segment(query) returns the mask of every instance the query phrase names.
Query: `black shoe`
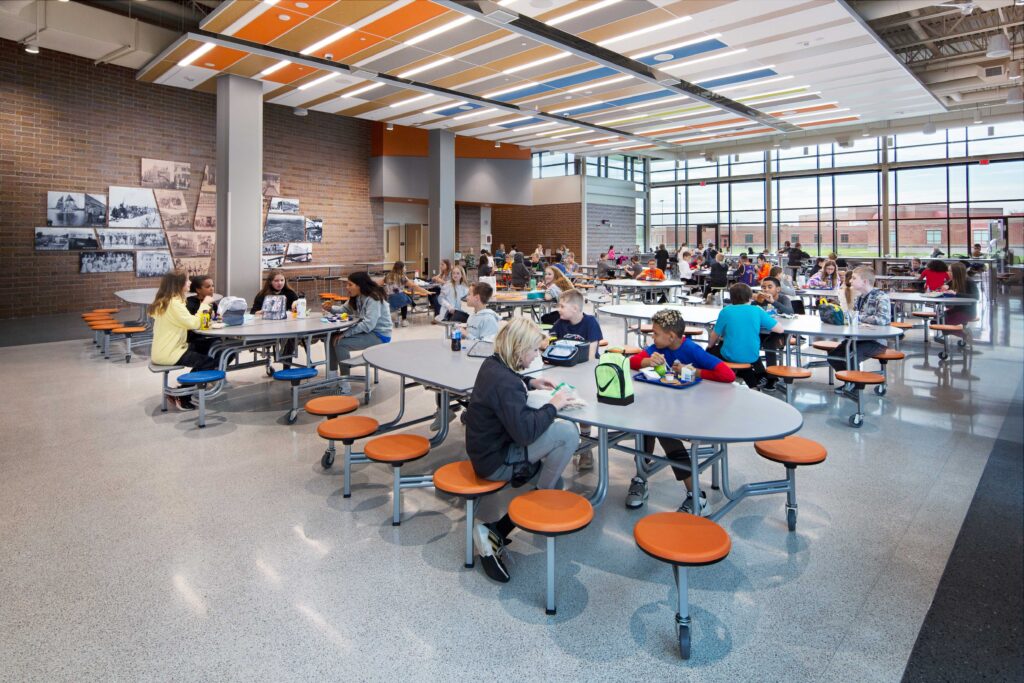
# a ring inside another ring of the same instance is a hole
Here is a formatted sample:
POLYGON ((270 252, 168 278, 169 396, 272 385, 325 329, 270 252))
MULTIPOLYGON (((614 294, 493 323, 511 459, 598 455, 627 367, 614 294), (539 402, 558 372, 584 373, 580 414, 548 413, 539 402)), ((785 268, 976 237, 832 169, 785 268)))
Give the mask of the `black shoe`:
POLYGON ((775 391, 777 388, 777 380, 766 380, 761 388, 765 391, 775 391))
POLYGON ((480 555, 479 559, 486 575, 491 579, 497 582, 504 583, 508 583, 510 579, 509 573, 502 560, 496 555, 480 555))
POLYGON ((196 410, 196 407, 193 403, 190 396, 182 396, 177 398, 178 405, 181 410, 187 411, 196 410))

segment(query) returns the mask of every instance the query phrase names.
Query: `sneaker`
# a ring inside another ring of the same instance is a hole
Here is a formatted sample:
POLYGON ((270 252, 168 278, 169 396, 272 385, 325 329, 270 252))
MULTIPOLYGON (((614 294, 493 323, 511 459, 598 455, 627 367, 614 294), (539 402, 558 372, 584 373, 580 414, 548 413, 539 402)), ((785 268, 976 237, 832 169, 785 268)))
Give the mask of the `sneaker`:
MULTIPOLYGON (((688 514, 693 514, 693 500, 692 491, 688 491, 686 499, 677 510, 680 512, 688 514)), ((701 516, 705 517, 711 514, 710 508, 708 506, 706 492, 702 490, 700 493, 701 501, 701 516)))
POLYGON ((635 509, 643 506, 649 495, 647 483, 645 480, 639 477, 634 477, 629 487, 625 501, 626 508, 635 509))
POLYGON ((766 379, 762 387, 763 391, 775 391, 777 388, 778 381, 775 379, 766 379))
POLYGON ((577 471, 588 471, 594 469, 594 458, 591 450, 585 450, 579 454, 577 464, 577 471))
POLYGON ((486 575, 493 580, 502 583, 507 583, 510 578, 508 571, 500 556, 504 549, 504 540, 486 524, 477 524, 474 529, 474 546, 477 552, 486 575))
POLYGON ((850 387, 849 383, 844 383, 838 386, 834 389, 834 393, 840 395, 848 393, 850 389, 848 388, 850 387))
POLYGON ((352 389, 350 382, 347 380, 342 380, 340 384, 339 390, 341 395, 351 395, 352 389))
POLYGON ((402 319, 399 323, 400 328, 401 327, 408 327, 410 322, 406 319, 402 319))
POLYGON ((492 580, 501 583, 509 583, 510 576, 504 562, 496 555, 479 556, 480 563, 486 575, 492 580))
POLYGON ((196 410, 196 407, 193 403, 190 396, 181 396, 177 398, 177 402, 178 406, 181 410, 186 411, 196 410))

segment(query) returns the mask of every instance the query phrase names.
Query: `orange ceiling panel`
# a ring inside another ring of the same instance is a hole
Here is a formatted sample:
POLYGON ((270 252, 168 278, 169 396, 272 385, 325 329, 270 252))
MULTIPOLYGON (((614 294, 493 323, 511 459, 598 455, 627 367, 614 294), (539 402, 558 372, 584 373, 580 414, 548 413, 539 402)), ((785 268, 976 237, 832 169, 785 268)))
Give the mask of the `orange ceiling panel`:
MULTIPOLYGON (((371 156, 427 157, 429 153, 429 135, 428 130, 396 125, 393 130, 387 130, 383 122, 374 122, 371 137, 371 156)), ((481 158, 530 160, 531 156, 530 149, 508 144, 504 145, 500 148, 495 148, 493 141, 461 136, 455 136, 455 158, 481 158)))
POLYGON ((839 123, 858 120, 859 116, 848 116, 828 120, 818 121, 802 124, 799 123, 795 124, 802 128, 806 128, 816 126, 839 123))
POLYGON ((292 12, 302 14, 308 16, 314 16, 328 7, 337 3, 340 0, 280 0, 280 2, 272 8, 272 11, 283 12, 292 12), (305 7, 299 6, 304 4, 305 7))
POLYGON ((296 13, 282 12, 275 6, 264 12, 234 33, 234 36, 241 39, 267 44, 308 19, 307 15, 296 13), (281 16, 289 18, 282 21, 281 16))
POLYGON ((470 137, 458 136, 455 139, 455 158, 462 158, 516 159, 521 160, 530 160, 532 154, 528 148, 521 148, 516 145, 506 144, 499 148, 495 148, 493 141, 470 137))
POLYGON ((364 31, 383 37, 389 38, 408 30, 422 23, 448 12, 449 10, 428 0, 414 0, 414 1, 362 27, 364 31))
POLYGON ((357 31, 325 46, 311 55, 323 58, 326 53, 332 54, 335 61, 342 61, 354 54, 381 42, 385 38, 363 31, 357 31))
POLYGON ((283 84, 287 84, 319 70, 310 67, 293 63, 267 76, 263 77, 265 80, 283 84))
POLYGON ((194 61, 191 66, 196 66, 219 70, 224 70, 249 54, 248 52, 217 46, 194 61))

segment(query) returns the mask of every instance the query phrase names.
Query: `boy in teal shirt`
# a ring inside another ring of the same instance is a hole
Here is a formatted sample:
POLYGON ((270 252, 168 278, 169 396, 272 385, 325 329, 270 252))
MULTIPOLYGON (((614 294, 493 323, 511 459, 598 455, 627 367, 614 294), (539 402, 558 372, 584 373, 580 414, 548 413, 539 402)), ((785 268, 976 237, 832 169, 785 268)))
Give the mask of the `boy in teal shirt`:
POLYGON ((736 283, 729 290, 731 305, 723 308, 709 337, 708 351, 728 362, 750 363, 752 368, 736 372, 750 388, 757 387, 760 381, 767 376, 760 359, 762 331, 782 334, 784 330, 780 324, 762 308, 749 305, 753 292, 747 284, 736 283))

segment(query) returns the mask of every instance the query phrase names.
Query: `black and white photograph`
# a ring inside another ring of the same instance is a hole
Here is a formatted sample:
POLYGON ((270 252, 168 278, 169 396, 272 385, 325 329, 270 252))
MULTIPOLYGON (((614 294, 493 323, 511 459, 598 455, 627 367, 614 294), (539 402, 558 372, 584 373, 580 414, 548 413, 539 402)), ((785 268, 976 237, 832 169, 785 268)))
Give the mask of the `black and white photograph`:
POLYGON ((159 211, 152 190, 147 188, 137 188, 110 186, 109 191, 109 227, 115 227, 162 228, 159 211))
POLYGON ((268 213, 279 213, 296 215, 300 213, 300 205, 299 200, 294 198, 272 197, 270 201, 268 213))
POLYGON ((58 251, 98 249, 98 243, 93 229, 89 228, 54 227, 37 227, 34 231, 34 248, 38 251, 58 251))
POLYGON ((199 195, 194 222, 194 229, 200 231, 215 231, 217 226, 216 217, 216 194, 203 192, 199 195))
POLYGON ((272 255, 285 255, 287 244, 283 243, 263 243, 262 248, 262 254, 267 256, 272 255))
POLYGON ((175 270, 183 270, 192 278, 202 275, 210 274, 211 258, 181 258, 175 257, 173 260, 175 270))
POLYGON ((103 228, 97 228, 97 232, 101 249, 164 249, 168 247, 167 239, 163 230, 159 230, 103 228))
POLYGON ((80 273, 101 273, 134 272, 134 252, 110 251, 105 252, 89 251, 82 251, 80 255, 80 273))
POLYGON ((96 227, 101 227, 106 225, 107 211, 107 195, 103 194, 98 194, 84 193, 85 205, 85 226, 96 227))
POLYGON ((262 196, 272 196, 280 194, 281 190, 281 178, 280 174, 263 172, 262 191, 262 196))
POLYGON ((312 253, 313 245, 309 243, 296 242, 288 244, 286 255, 287 262, 295 262, 299 263, 312 261, 313 257, 312 253))
POLYGON ((215 246, 216 233, 199 233, 192 231, 167 231, 167 237, 171 250, 176 258, 209 257, 213 255, 215 246))
POLYGON ((191 223, 183 192, 179 190, 170 190, 157 189, 153 190, 164 228, 170 230, 174 229, 187 230, 191 228, 191 223))
POLYGON ((305 218, 301 216, 295 216, 287 214, 267 214, 263 242, 303 242, 305 233, 305 218))
POLYGON ((322 242, 322 232, 323 218, 306 217, 305 240, 308 242, 313 242, 318 243, 322 242))
POLYGON ((283 265, 285 256, 281 255, 274 256, 261 256, 262 268, 263 270, 278 268, 283 265))
POLYGON ((141 158, 141 182, 142 186, 149 188, 187 190, 190 186, 191 178, 191 169, 189 163, 164 160, 160 160, 141 158))
POLYGON ((216 165, 208 164, 205 165, 203 179, 200 190, 202 192, 209 192, 211 193, 216 192, 216 165))
POLYGON ((136 254, 136 276, 141 278, 146 277, 159 277, 174 269, 174 264, 170 252, 166 251, 141 251, 136 254))
POLYGON ((86 225, 85 197, 84 193, 49 191, 47 195, 47 217, 46 222, 47 226, 69 226, 76 227, 86 225))

